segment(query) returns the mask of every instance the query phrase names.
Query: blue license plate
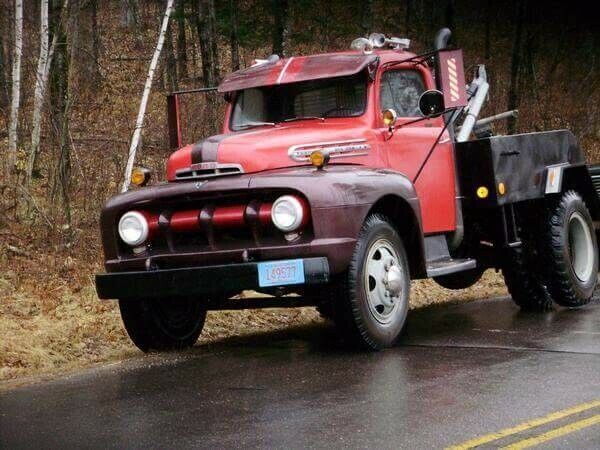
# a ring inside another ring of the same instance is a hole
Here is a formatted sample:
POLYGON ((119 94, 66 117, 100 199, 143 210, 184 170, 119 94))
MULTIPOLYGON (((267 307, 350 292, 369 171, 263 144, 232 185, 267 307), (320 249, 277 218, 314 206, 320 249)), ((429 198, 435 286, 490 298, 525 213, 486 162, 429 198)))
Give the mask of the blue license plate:
POLYGON ((258 271, 259 287, 267 287, 297 284, 302 284, 305 282, 303 260, 301 259, 295 259, 293 260, 288 260, 264 262, 258 263, 258 271))

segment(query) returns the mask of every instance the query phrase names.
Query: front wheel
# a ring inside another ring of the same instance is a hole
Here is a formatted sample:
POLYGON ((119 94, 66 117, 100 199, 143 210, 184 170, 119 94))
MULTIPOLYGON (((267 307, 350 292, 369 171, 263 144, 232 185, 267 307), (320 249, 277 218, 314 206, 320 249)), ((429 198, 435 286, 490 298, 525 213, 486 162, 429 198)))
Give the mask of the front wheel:
POLYGON ((340 281, 336 303, 335 320, 346 336, 359 345, 374 350, 392 346, 400 335, 406 319, 409 304, 410 274, 406 253, 400 237, 387 218, 377 213, 368 217, 361 230, 349 268, 340 281))
POLYGON ((554 301, 562 306, 571 307, 579 307, 588 303, 592 296, 597 283, 598 263, 598 251, 596 237, 591 216, 581 196, 576 191, 566 191, 559 200, 549 208, 546 226, 546 231, 542 244, 543 252, 546 257, 546 268, 548 289, 554 301))
POLYGON ((119 305, 122 319, 128 334, 136 346, 145 353, 153 349, 158 351, 184 349, 193 346, 197 340, 203 328, 206 316, 206 309, 199 300, 181 298, 161 299, 146 300, 142 299, 120 300, 119 305))

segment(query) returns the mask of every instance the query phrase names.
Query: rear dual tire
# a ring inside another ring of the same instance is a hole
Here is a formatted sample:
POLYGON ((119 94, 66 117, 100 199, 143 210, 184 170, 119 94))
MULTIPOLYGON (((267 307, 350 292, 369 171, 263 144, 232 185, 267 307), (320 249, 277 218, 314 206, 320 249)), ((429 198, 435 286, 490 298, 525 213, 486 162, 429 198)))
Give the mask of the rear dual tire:
POLYGON ((598 264, 598 250, 595 232, 591 215, 581 196, 576 191, 567 191, 549 210, 542 250, 546 266, 548 291, 557 304, 567 307, 579 307, 587 304, 590 300, 597 284, 598 264))
POLYGON ((589 302, 597 284, 598 262, 598 249, 591 216, 581 196, 575 191, 567 191, 557 200, 549 204, 541 218, 531 219, 521 226, 522 240, 522 247, 508 250, 505 259, 502 270, 508 290, 516 304, 525 310, 538 311, 546 311, 552 309, 553 303, 567 307, 581 307, 589 302))

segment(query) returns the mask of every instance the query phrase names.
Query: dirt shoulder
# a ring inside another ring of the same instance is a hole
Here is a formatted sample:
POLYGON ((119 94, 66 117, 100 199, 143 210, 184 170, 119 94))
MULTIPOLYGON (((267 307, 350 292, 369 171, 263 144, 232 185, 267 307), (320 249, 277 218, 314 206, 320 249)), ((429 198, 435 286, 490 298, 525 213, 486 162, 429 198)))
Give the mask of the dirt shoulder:
MULTIPOLYGON (((136 357, 142 355, 131 343, 123 328, 116 302, 97 300, 93 285, 93 274, 101 268, 79 260, 43 255, 11 255, 9 251, 3 255, 0 281, 0 381, 62 374, 85 368, 136 357)), ((240 336, 268 330, 276 330, 295 325, 305 325, 322 320, 314 308, 280 309, 210 312, 198 346, 236 335, 240 336)), ((442 288, 431 281, 420 281, 413 284, 410 307, 416 308, 435 303, 474 299, 504 294, 504 285, 495 273, 485 273, 484 279, 473 288, 461 291, 450 291, 442 288)))

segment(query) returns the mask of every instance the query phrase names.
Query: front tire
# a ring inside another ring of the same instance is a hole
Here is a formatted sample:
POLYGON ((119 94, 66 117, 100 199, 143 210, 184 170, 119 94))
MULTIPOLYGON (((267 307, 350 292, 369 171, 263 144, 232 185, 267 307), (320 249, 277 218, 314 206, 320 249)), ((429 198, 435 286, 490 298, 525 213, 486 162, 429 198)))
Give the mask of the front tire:
POLYGON ((589 303, 597 283, 598 263, 598 251, 596 237, 591 216, 581 196, 576 192, 571 190, 564 193, 558 202, 549 208, 545 235, 542 244, 542 250, 546 257, 548 290, 556 303, 566 307, 579 307, 589 303))
POLYGON ((119 300, 119 305, 122 319, 128 334, 135 345, 144 352, 153 350, 160 351, 184 349, 193 346, 197 340, 203 328, 206 316, 206 310, 200 301, 194 299, 177 298, 173 299, 154 299, 150 300, 136 299, 119 300))
POLYGON ((348 269, 339 281, 335 312, 335 322, 348 339, 362 347, 375 350, 392 346, 400 335, 405 323, 409 304, 410 278, 409 266, 402 240, 387 218, 377 213, 367 218, 359 234, 353 256, 348 269))

